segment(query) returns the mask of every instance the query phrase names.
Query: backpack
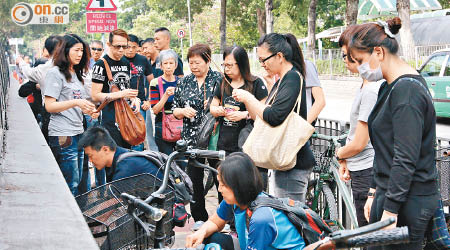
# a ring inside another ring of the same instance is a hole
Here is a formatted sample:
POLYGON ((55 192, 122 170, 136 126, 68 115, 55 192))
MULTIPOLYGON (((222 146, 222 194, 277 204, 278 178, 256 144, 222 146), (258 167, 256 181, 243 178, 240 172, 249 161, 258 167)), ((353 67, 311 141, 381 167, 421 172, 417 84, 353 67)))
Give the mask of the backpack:
MULTIPOLYGON (((193 191, 193 187, 192 182, 188 175, 181 169, 178 166, 175 162, 172 162, 171 168, 169 176, 169 181, 171 185, 175 191, 175 195, 177 202, 187 205, 190 201, 192 197, 193 191)), ((169 157, 161 152, 151 151, 144 151, 140 152, 136 151, 131 151, 121 154, 117 160, 117 164, 118 163, 126 158, 131 157, 143 157, 155 164, 158 169, 164 169, 164 165, 169 157)))
POLYGON ((268 196, 258 196, 250 205, 248 209, 251 211, 247 213, 251 218, 251 213, 260 207, 269 207, 283 212, 287 216, 289 220, 296 228, 305 241, 306 245, 314 243, 322 239, 332 232, 332 231, 323 219, 315 212, 302 202, 293 200, 288 198, 278 198, 265 194, 268 196))

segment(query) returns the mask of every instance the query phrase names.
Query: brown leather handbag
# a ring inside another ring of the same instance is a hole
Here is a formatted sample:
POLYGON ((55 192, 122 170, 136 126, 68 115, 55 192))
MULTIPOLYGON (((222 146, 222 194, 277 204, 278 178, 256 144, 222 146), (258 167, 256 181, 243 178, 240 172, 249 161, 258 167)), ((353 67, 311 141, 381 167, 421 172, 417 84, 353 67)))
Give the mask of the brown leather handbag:
MULTIPOLYGON (((146 134, 145 120, 140 112, 136 113, 133 111, 124 98, 120 98, 114 101, 115 113, 115 119, 118 126, 123 139, 128 143, 133 146, 138 145, 144 142, 146 134)), ((101 58, 103 60, 109 81, 112 82, 113 80, 111 71, 109 65, 105 59, 101 58)), ((111 93, 119 91, 119 88, 115 84, 111 84, 110 91, 111 93)), ((109 98, 105 98, 104 102, 100 106, 97 111, 97 112, 101 110, 104 106, 111 101, 109 98)))

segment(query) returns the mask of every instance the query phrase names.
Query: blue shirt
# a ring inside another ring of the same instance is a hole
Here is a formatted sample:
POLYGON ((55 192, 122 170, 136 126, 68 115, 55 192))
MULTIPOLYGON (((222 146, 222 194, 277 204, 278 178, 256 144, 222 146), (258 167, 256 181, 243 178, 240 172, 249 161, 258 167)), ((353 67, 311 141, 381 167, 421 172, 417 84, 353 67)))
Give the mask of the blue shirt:
POLYGON ((282 212, 269 207, 260 207, 254 211, 250 219, 248 230, 247 228, 246 219, 247 217, 246 210, 242 210, 237 206, 228 204, 224 201, 222 201, 217 209, 217 213, 220 218, 226 221, 230 221, 234 215, 236 229, 238 236, 240 247, 240 249, 256 250, 273 249, 283 249, 300 250, 305 247, 305 242, 293 224, 289 220, 286 215, 282 212))
POLYGON ((131 152, 129 150, 121 147, 117 147, 114 155, 112 167, 113 175, 113 181, 124 178, 136 175, 147 173, 151 174, 161 179, 163 178, 163 169, 159 170, 157 166, 150 161, 143 157, 137 156, 132 157, 128 157, 124 159, 117 164, 117 160, 120 155, 127 152, 131 152))

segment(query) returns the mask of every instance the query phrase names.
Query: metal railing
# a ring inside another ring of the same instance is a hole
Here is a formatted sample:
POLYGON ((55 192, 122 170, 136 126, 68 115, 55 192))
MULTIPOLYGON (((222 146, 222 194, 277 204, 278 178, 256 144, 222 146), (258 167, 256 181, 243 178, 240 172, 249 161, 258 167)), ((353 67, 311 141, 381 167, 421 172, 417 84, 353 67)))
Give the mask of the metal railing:
POLYGON ((7 128, 7 103, 8 91, 10 83, 9 72, 9 66, 7 58, 6 46, 7 40, 5 39, 0 39, 0 158, 2 158, 4 151, 4 135, 7 128))

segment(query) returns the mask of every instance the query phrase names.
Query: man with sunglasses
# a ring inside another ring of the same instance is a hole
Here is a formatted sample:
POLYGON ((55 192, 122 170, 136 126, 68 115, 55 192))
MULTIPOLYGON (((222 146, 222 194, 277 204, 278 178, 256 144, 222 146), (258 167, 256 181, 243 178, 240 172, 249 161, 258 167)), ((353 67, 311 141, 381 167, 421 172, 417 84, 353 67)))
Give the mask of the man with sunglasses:
POLYGON ((104 50, 103 48, 103 44, 101 41, 95 40, 91 42, 90 47, 92 58, 91 56, 89 68, 92 69, 94 65, 102 56, 104 50))
MULTIPOLYGON (((111 100, 115 100, 121 98, 126 98, 131 100, 131 106, 135 107, 135 112, 140 112, 140 100, 137 96, 139 91, 135 89, 131 89, 130 82, 130 72, 131 70, 130 63, 124 56, 125 52, 129 46, 128 44, 129 38, 128 34, 122 29, 117 29, 109 33, 109 38, 107 45, 109 49, 107 54, 103 57, 107 62, 111 71, 113 80, 109 82, 107 74, 103 60, 98 60, 95 64, 92 70, 92 100, 95 102, 102 102, 107 96, 111 100), (110 94, 110 87, 112 84, 116 85, 121 90, 110 94)), ((102 111, 102 118, 101 125, 106 128, 117 144, 121 147, 130 149, 132 147, 122 138, 115 119, 115 115, 114 102, 110 102, 102 111)), ((107 172, 107 181, 109 181, 108 174, 107 172)))

